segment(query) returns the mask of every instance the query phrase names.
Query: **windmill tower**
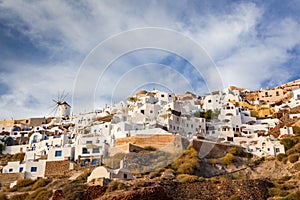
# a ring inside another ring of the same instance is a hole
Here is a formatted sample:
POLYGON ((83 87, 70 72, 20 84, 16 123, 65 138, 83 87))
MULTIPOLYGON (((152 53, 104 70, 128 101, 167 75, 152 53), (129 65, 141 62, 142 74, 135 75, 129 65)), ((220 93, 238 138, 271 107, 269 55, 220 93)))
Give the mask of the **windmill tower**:
POLYGON ((52 99, 52 100, 55 104, 52 106, 54 107, 52 111, 52 113, 56 112, 56 117, 66 117, 70 116, 71 106, 64 100, 67 96, 67 94, 64 94, 64 91, 60 96, 58 93, 58 98, 56 99, 52 99))

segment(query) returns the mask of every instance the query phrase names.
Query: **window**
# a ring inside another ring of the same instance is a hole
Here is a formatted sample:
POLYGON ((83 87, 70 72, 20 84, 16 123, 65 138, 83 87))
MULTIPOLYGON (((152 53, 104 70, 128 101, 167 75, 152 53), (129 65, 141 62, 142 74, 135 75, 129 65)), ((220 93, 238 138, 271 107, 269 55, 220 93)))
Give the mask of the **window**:
POLYGON ((62 155, 62 151, 61 150, 59 151, 55 151, 55 157, 61 157, 62 155))
POLYGON ((86 144, 92 144, 92 141, 86 141, 86 144))
POLYGON ((151 115, 153 112, 151 109, 150 111, 151 115))
POLYGON ((208 100, 208 103, 211 103, 211 100, 208 100))
POLYGON ((87 149, 88 148, 82 148, 82 153, 84 154, 88 154, 89 153, 87 149))
POLYGON ((270 148, 267 148, 268 151, 270 151, 270 148))
POLYGON ((33 172, 37 172, 37 167, 31 167, 31 170, 29 171, 33 172))
POLYGON ((92 153, 100 153, 100 152, 99 148, 93 148, 92 151, 92 153))
POLYGON ((144 114, 144 110, 141 110, 141 113, 144 114))
POLYGON ((94 159, 93 159, 91 163, 92 166, 94 166, 98 164, 98 160, 94 159))
POLYGON ((37 135, 34 135, 32 142, 35 143, 37 142, 37 135))
POLYGON ((19 170, 20 173, 23 172, 23 167, 20 167, 19 170))
POLYGON ((164 96, 164 94, 161 94, 162 99, 164 96))
POLYGON ((13 172, 13 169, 11 168, 10 167, 9 172, 13 172))
POLYGON ((277 153, 281 151, 280 150, 279 148, 275 148, 275 152, 277 153))
POLYGON ((280 95, 278 90, 277 92, 276 90, 276 96, 279 96, 280 95))
POLYGON ((128 174, 124 173, 124 179, 127 179, 127 175, 128 174))

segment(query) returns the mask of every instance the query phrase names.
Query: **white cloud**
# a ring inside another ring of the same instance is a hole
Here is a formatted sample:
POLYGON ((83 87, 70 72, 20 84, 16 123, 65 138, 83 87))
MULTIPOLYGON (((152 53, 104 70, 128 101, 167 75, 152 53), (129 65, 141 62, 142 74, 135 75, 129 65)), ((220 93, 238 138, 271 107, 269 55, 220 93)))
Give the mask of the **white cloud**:
MULTIPOLYGON (((10 93, 1 95, 1 117, 7 118, 11 116, 23 117, 45 113, 47 109, 49 100, 59 91, 65 89, 71 92, 73 84, 76 80, 76 73, 80 65, 76 56, 85 57, 98 44, 108 37, 133 28, 150 27, 159 27, 173 29, 192 38, 207 51, 219 68, 225 86, 234 85, 257 90, 266 80, 272 84, 280 83, 288 80, 292 72, 282 67, 291 57, 286 51, 300 43, 299 35, 300 29, 299 22, 293 18, 285 17, 276 21, 266 21, 264 13, 267 8, 253 3, 232 3, 221 12, 211 7, 205 9, 204 5, 210 2, 203 3, 187 1, 177 2, 163 2, 151 1, 147 2, 135 1, 126 4, 114 1, 80 1, 72 3, 65 1, 39 1, 31 2, 20 0, 11 1, 5 0, 0 3, 0 19, 5 19, 10 28, 24 34, 37 48, 48 51, 52 61, 61 56, 61 61, 50 63, 25 63, 10 61, 13 70, 4 74, 0 80, 10 86, 10 93), (28 102, 38 101, 37 108, 28 108, 28 102)), ((102 80, 119 80, 120 76, 134 66, 145 63, 152 57, 156 57, 155 61, 163 60, 164 54, 145 53, 138 56, 135 60, 130 57, 119 62, 119 70, 114 70, 102 80)), ((140 76, 147 74, 146 78, 140 80, 130 76, 119 88, 140 85, 144 81, 151 82, 151 79, 159 81, 164 80, 166 85, 170 84, 178 74, 168 77, 163 69, 152 76, 148 69, 144 69, 144 73, 139 72, 140 76)), ((131 44, 127 42, 117 43, 100 56, 107 57, 120 48, 131 44)), ((194 50, 169 38, 170 45, 177 45, 179 49, 187 51, 194 50)), ((85 88, 91 87, 84 79, 80 88, 76 88, 82 95, 89 91, 85 88)), ((102 91, 101 96, 109 96, 111 92, 109 87, 102 91)), ((192 60, 197 60, 200 56, 200 52, 194 52, 192 60)), ((187 85, 178 84, 178 88, 188 90, 187 85)), ((192 74, 188 72, 184 72, 183 76, 188 78, 192 74)), ((127 94, 126 90, 117 90, 122 94, 127 94)), ((96 68, 89 72, 93 74, 98 72, 96 68)), ((91 64, 97 64, 97 59, 93 59, 91 64)), ((213 80, 214 74, 206 78, 213 80)), ((92 85, 91 91, 95 89, 96 85, 92 85)), ((118 94, 118 99, 123 96, 118 94)), ((90 78, 87 73, 86 79, 90 78)))

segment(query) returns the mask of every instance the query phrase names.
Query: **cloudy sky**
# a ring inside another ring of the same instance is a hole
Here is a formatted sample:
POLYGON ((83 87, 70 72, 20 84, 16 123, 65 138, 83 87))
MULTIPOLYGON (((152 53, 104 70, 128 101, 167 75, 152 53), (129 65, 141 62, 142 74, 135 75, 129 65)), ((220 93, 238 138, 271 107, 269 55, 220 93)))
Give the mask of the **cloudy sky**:
POLYGON ((252 89, 259 89, 268 85, 270 87, 299 78, 300 54, 300 0, 280 1, 213 1, 207 0, 183 1, 141 1, 137 0, 115 1, 81 0, 77 1, 61 0, 42 1, 34 0, 0 0, 0 119, 21 118, 33 116, 49 116, 52 104, 51 100, 64 91, 69 94, 66 100, 73 106, 75 113, 91 110, 113 102, 118 102, 142 88, 151 89, 155 88, 177 93, 188 91, 203 94, 215 89, 216 82, 219 88, 231 85, 252 89), (151 27, 157 30, 153 32, 147 30, 151 27), (146 30, 138 33, 134 30, 146 30))

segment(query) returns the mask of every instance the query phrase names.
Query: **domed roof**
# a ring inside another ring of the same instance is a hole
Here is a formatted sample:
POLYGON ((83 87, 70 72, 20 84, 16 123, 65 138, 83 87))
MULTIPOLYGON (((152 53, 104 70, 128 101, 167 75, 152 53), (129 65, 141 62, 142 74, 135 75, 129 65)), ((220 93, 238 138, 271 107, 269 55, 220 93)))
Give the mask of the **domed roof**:
POLYGON ((143 95, 147 94, 147 91, 145 90, 141 90, 137 92, 136 91, 136 95, 143 95))

